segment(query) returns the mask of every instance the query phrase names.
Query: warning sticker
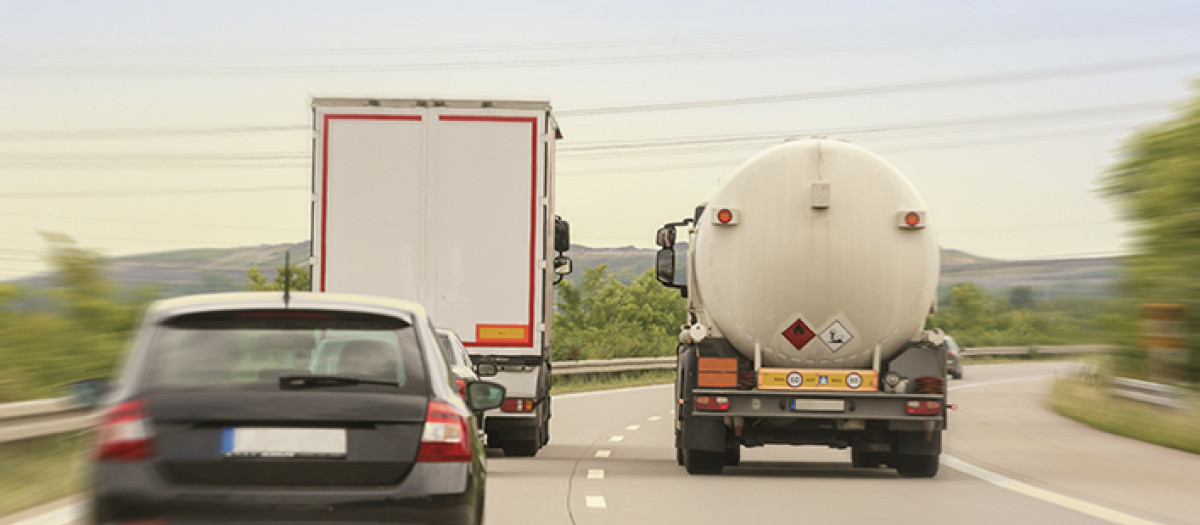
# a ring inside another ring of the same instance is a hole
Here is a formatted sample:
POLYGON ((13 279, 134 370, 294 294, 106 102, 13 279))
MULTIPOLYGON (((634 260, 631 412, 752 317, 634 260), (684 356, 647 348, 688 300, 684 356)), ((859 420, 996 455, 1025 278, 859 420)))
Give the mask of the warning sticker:
POLYGON ((787 339, 796 349, 800 349, 816 336, 799 317, 795 322, 782 332, 783 337, 787 339))
POLYGON ((836 352, 853 338, 849 331, 838 321, 835 321, 819 334, 819 337, 832 352, 836 352))

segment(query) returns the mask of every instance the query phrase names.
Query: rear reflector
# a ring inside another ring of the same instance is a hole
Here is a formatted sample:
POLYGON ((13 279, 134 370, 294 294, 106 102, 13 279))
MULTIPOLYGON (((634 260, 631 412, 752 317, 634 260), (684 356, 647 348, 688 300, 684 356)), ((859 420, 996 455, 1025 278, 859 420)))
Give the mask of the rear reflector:
POLYGON ((934 400, 910 400, 906 402, 905 410, 908 415, 936 415, 940 413, 942 409, 942 405, 940 401, 934 400))
POLYGON ((695 409, 705 411, 727 411, 730 407, 730 399, 726 396, 717 396, 701 395, 695 397, 695 409))
POLYGON ((144 403, 140 400, 132 400, 113 407, 104 413, 96 429, 96 440, 95 459, 103 461, 135 461, 149 459, 153 454, 152 442, 153 436, 149 420, 145 417, 144 403))
POLYGON ((452 406, 436 401, 430 401, 417 459, 418 462, 468 462, 472 460, 472 447, 469 437, 468 419, 452 406))
POLYGON ((508 398, 503 401, 500 409, 504 412, 530 412, 534 410, 535 405, 534 400, 530 399, 512 398, 508 398))

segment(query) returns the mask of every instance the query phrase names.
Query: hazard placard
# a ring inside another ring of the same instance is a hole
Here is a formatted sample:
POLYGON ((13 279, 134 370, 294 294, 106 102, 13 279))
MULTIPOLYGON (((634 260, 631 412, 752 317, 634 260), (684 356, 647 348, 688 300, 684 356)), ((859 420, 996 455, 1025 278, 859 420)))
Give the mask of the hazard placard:
POLYGON ((801 318, 797 318, 795 322, 782 332, 783 337, 789 341, 796 349, 801 349, 816 336, 809 327, 805 324, 801 318))
POLYGON ((840 322, 836 320, 818 335, 819 337, 832 352, 836 352, 854 337, 840 322))

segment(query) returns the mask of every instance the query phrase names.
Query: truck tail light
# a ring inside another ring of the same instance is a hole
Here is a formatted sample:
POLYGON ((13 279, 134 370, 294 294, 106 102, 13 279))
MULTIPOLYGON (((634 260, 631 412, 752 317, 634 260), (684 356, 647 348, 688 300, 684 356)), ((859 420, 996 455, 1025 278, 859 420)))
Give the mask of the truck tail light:
POLYGON ((695 397, 695 409, 705 411, 727 411, 730 407, 730 399, 726 396, 717 396, 701 395, 695 397))
POLYGON ((153 434, 149 420, 145 414, 144 403, 140 400, 132 400, 109 409, 103 414, 96 430, 96 440, 95 459, 102 461, 137 461, 151 458, 153 454, 152 440, 153 434))
POLYGON ((898 215, 898 224, 899 228, 913 230, 925 228, 925 213, 922 211, 917 211, 901 211, 898 215))
POLYGON ((530 399, 514 398, 508 398, 503 401, 500 409, 504 412, 530 412, 534 410, 535 405, 534 400, 530 399))
POLYGON ((458 392, 461 398, 466 398, 466 381, 463 379, 454 379, 455 384, 458 392))
POLYGON ((942 409, 942 402, 935 400, 910 400, 906 402, 905 410, 908 415, 936 415, 940 413, 942 409))
POLYGON ((712 221, 714 225, 723 226, 730 226, 738 224, 740 212, 736 208, 722 207, 715 210, 712 221))
POLYGON ((472 460, 472 448, 469 436, 467 417, 459 413, 454 407, 438 401, 430 401, 428 406, 426 420, 417 457, 417 462, 468 462, 472 460))

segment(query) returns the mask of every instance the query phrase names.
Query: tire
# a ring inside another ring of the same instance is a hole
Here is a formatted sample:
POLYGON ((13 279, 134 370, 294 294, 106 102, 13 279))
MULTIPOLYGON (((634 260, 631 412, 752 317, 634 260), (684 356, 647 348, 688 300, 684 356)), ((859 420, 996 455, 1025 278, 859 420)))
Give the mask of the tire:
POLYGON ((506 456, 511 457, 534 457, 537 453, 539 448, 538 444, 539 440, 514 440, 502 442, 500 446, 506 456))
POLYGON ((894 465, 899 475, 906 478, 930 478, 935 477, 939 469, 940 459, 940 455, 907 455, 895 457, 894 465))
POLYGON ((724 455, 724 466, 736 466, 740 464, 740 456, 741 448, 739 444, 733 448, 726 448, 724 455))
POLYGON ((677 464, 681 466, 685 465, 684 457, 684 453, 683 449, 676 447, 675 452, 676 450, 676 458, 677 464))
POLYGON ((547 419, 544 423, 541 428, 540 447, 544 447, 549 443, 550 437, 550 429, 549 420, 547 419))
POLYGON ((953 374, 953 378, 959 380, 963 379, 963 372, 960 367, 960 369, 956 369, 953 374))
POLYGON ((852 450, 852 466, 855 468, 877 468, 884 463, 884 459, 883 455, 877 452, 861 452, 857 450, 852 450))
POLYGON ((687 449, 683 452, 685 467, 688 473, 694 475, 717 475, 722 472, 725 464, 725 453, 700 450, 687 449))

